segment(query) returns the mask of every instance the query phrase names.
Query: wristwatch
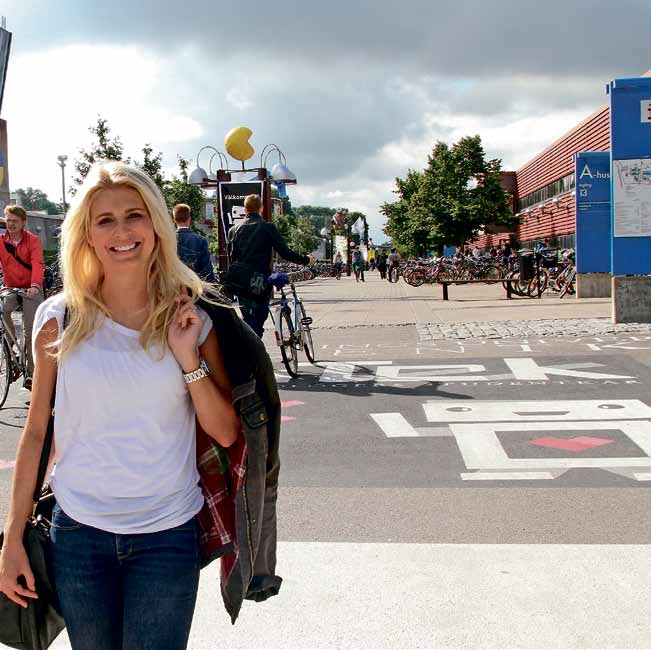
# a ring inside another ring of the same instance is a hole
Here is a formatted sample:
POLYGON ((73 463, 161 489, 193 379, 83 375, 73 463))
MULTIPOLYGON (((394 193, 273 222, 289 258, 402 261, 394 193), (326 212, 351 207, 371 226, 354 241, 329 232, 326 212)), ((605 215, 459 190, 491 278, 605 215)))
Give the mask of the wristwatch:
POLYGON ((183 375, 186 385, 208 376, 210 374, 210 370, 205 362, 206 361, 202 359, 198 368, 195 370, 188 373, 184 373, 183 375))

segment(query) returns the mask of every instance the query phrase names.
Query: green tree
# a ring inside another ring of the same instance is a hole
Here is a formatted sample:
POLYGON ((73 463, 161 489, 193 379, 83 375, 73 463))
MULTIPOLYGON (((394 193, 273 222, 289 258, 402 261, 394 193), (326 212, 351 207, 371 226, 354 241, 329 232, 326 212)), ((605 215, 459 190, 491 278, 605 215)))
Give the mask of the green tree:
MULTIPOLYGON (((76 175, 73 179, 73 183, 78 186, 82 184, 88 173, 92 165, 97 162, 105 160, 123 160, 124 148, 122 143, 119 137, 111 138, 110 136, 111 130, 106 119, 98 116, 97 123, 88 129, 95 138, 89 149, 79 149, 79 157, 75 160, 74 165, 76 175)), ((74 195, 76 192, 76 187, 70 187, 70 193, 74 195)), ((131 162, 128 158, 124 162, 131 162)))
POLYGON ((501 188, 500 181, 501 161, 497 159, 486 160, 479 135, 463 138, 451 147, 441 141, 436 144, 423 172, 409 171, 406 179, 396 179, 396 190, 399 200, 393 203, 386 203, 379 209, 388 218, 384 231, 402 249, 412 254, 421 254, 433 249, 440 250, 444 244, 461 245, 477 237, 480 231, 488 224, 513 228, 519 221, 509 208, 509 195, 501 188))
POLYGON ((203 222, 205 211, 205 200, 202 189, 198 186, 192 185, 188 182, 188 171, 189 161, 178 155, 179 175, 173 175, 171 180, 165 181, 163 185, 163 195, 170 212, 176 204, 182 203, 186 204, 191 208, 192 214, 192 228, 198 232, 202 232, 196 225, 197 220, 203 222))
POLYGON ((277 214, 273 216, 273 223, 275 224, 284 240, 289 243, 292 239, 292 232, 296 227, 296 218, 294 214, 291 213, 287 214, 277 214))
POLYGON ((398 202, 384 204, 379 210, 388 218, 384 231, 391 239, 393 244, 404 254, 420 254, 429 247, 429 227, 423 215, 414 215, 415 210, 411 208, 412 200, 419 191, 422 183, 423 173, 413 170, 409 170, 405 179, 396 178, 396 188, 395 192, 399 198, 398 202))
POLYGON ((309 254, 318 247, 321 237, 316 231, 312 221, 309 217, 305 216, 296 218, 296 225, 291 229, 288 243, 291 248, 297 252, 304 255, 309 254))
POLYGON ((44 211, 48 214, 58 214, 62 213, 61 206, 49 200, 47 194, 41 190, 30 187, 24 189, 16 189, 19 204, 26 210, 31 211, 44 211))
POLYGON ((166 182, 164 176, 162 168, 162 153, 160 152, 153 156, 153 149, 151 144, 148 143, 143 146, 142 152, 144 157, 142 162, 135 161, 135 165, 150 176, 162 192, 164 192, 166 182))

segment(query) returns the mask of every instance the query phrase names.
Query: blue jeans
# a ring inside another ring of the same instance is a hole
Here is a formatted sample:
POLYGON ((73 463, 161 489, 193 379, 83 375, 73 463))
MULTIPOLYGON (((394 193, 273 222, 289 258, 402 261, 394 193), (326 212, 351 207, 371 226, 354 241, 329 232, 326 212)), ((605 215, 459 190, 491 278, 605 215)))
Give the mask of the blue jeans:
POLYGON ((267 299, 261 302, 246 298, 238 298, 239 305, 241 310, 243 319, 253 330, 257 334, 259 338, 263 338, 264 324, 268 316, 269 310, 269 303, 267 299))
POLYGON ((84 525, 72 519, 57 504, 54 511, 51 532, 55 583, 68 633, 73 650, 186 650, 193 615, 199 582, 199 531, 196 517, 177 527, 159 532, 139 534, 115 534, 84 525))

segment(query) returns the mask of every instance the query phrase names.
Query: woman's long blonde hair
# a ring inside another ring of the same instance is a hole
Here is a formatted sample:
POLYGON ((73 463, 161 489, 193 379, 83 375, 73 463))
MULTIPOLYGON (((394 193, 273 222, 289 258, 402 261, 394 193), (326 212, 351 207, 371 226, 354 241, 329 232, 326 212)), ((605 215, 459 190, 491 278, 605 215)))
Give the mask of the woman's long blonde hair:
POLYGON ((155 245, 149 261, 147 276, 148 317, 141 331, 140 342, 145 350, 155 347, 164 350, 167 344, 167 331, 176 309, 175 299, 183 286, 189 290, 195 301, 202 298, 216 304, 227 304, 214 287, 204 282, 178 258, 175 230, 161 192, 148 175, 139 169, 121 162, 102 162, 94 165, 76 195, 62 226, 60 261, 62 272, 65 300, 69 313, 69 321, 60 340, 56 345, 60 359, 93 334, 101 322, 100 314, 110 317, 110 312, 102 300, 100 291, 103 279, 103 268, 90 243, 90 212, 92 203, 97 194, 103 190, 119 187, 130 187, 139 193, 149 213, 155 234, 155 245))

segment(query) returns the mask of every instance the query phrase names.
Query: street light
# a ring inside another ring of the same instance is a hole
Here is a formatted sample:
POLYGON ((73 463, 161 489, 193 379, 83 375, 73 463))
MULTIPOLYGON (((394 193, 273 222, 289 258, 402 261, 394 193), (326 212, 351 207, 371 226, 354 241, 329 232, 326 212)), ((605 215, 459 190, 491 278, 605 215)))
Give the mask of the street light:
POLYGON ((287 166, 286 162, 286 157, 277 145, 273 144, 269 144, 264 147, 261 154, 260 163, 261 168, 266 168, 267 159, 269 155, 275 152, 278 154, 278 162, 272 169, 270 173, 272 179, 275 184, 279 183, 290 184, 297 184, 297 180, 296 176, 287 166))
MULTIPOLYGON (((210 149, 214 151, 215 153, 211 159, 209 165, 210 170, 212 170, 210 166, 215 155, 219 155, 221 165, 226 160, 226 156, 214 147, 210 145, 206 145, 200 149, 197 155, 196 162, 197 167, 191 172, 188 182, 193 185, 202 185, 206 179, 215 180, 204 169, 199 166, 199 159, 203 150, 210 149)), ((227 168, 225 164, 223 168, 227 168)))
POLYGON ((66 197, 65 186, 65 168, 67 159, 67 155, 58 155, 57 158, 58 163, 61 168, 62 184, 62 192, 63 210, 64 216, 67 211, 66 197))

